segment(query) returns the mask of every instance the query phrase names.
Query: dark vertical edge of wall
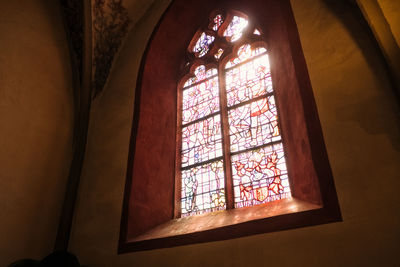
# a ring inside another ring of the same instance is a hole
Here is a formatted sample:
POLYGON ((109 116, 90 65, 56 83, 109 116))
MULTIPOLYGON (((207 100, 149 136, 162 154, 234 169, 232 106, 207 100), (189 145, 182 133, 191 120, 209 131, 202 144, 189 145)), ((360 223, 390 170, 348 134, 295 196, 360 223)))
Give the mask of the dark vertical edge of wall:
MULTIPOLYGON (((87 138, 91 102, 92 72, 92 21, 91 0, 83 0, 83 57, 82 61, 83 66, 81 84, 75 83, 76 88, 73 89, 76 91, 75 104, 74 140, 73 155, 69 171, 64 200, 61 212, 60 220, 54 247, 54 251, 66 251, 68 246, 78 189, 85 153, 87 138)), ((75 66, 71 65, 72 69, 75 66)))
POLYGON ((383 60, 385 69, 387 73, 394 93, 397 99, 397 102, 400 106, 400 79, 399 74, 400 72, 399 65, 396 64, 400 54, 400 48, 397 44, 388 20, 383 12, 381 4, 376 1, 374 1, 376 5, 376 12, 379 18, 374 18, 377 20, 383 22, 384 26, 381 27, 386 30, 379 29, 379 27, 375 27, 378 22, 374 22, 374 19, 371 19, 369 15, 373 16, 370 10, 371 8, 367 8, 368 5, 361 1, 353 0, 353 8, 355 14, 359 19, 361 25, 362 25, 373 42, 380 56, 383 60), (393 47, 390 49, 387 43, 392 43, 393 47), (391 53, 388 52, 392 49, 391 53))

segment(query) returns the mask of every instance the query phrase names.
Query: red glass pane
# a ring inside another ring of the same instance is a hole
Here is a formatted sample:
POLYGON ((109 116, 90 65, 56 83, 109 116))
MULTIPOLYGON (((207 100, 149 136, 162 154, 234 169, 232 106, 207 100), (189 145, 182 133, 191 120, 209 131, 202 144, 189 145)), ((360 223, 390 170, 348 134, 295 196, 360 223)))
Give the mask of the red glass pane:
POLYGON ((235 207, 240 207, 251 206, 269 202, 280 199, 291 197, 286 165, 282 143, 268 146, 248 152, 243 153, 232 156, 232 168, 234 189, 235 207))
POLYGON ((219 27, 220 27, 223 22, 222 15, 217 15, 213 20, 214 24, 213 29, 215 31, 217 31, 219 27))

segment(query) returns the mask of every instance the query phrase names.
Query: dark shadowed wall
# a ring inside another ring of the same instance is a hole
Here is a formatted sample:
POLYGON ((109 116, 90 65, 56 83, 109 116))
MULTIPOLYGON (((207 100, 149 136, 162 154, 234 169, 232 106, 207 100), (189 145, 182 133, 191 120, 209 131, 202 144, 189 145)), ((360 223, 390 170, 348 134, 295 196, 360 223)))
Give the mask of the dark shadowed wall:
POLYGON ((55 0, 14 0, 12 1, 0 1, 0 266, 5 266, 14 260, 22 258, 40 258, 50 253, 54 244, 72 151, 73 104, 72 83, 67 41, 61 18, 60 8, 55 0))

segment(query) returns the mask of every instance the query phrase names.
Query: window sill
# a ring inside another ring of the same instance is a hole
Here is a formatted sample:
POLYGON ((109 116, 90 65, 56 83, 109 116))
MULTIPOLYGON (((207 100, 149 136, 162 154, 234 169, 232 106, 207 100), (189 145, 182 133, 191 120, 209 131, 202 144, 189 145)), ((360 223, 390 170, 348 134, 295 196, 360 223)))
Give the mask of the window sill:
POLYGON ((276 201, 256 206, 237 209, 218 211, 210 213, 175 219, 171 220, 129 240, 120 247, 119 251, 120 253, 184 245, 189 244, 230 239, 250 235, 264 233, 292 228, 331 222, 340 220, 327 211, 322 206, 291 198, 276 201))

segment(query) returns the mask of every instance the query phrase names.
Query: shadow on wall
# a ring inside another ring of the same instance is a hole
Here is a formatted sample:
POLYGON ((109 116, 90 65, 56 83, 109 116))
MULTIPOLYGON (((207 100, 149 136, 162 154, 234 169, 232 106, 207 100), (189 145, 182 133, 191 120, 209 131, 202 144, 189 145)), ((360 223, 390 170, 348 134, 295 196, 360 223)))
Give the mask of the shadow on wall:
MULTIPOLYGON (((378 77, 387 77, 393 92, 384 91, 385 86, 382 86, 381 94, 377 97, 393 98, 395 95, 397 104, 400 104, 400 97, 397 93, 400 88, 396 88, 396 84, 382 51, 372 31, 362 13, 355 0, 323 0, 323 3, 326 5, 345 27, 359 48, 371 69, 378 73, 378 77)), ((385 121, 385 117, 387 113, 383 109, 390 108, 397 110, 397 115, 400 112, 398 106, 394 107, 385 107, 380 105, 381 101, 374 97, 358 101, 351 107, 341 110, 337 115, 339 119, 355 121, 367 132, 371 134, 385 134, 390 140, 392 145, 396 150, 400 151, 400 141, 397 137, 400 131, 400 116, 395 116, 394 120, 398 122, 396 125, 388 125, 385 121), (371 118, 377 118, 373 123, 371 123, 371 118), (366 111, 365 107, 371 107, 366 111)))
POLYGON ((360 49, 370 65, 373 66, 375 65, 370 55, 375 54, 380 56, 384 65, 386 74, 390 81, 393 88, 393 92, 396 94, 398 102, 400 103, 400 95, 397 95, 396 84, 394 78, 392 76, 387 63, 376 39, 370 27, 358 5, 355 0, 323 0, 323 2, 342 23, 348 30, 353 39, 357 44, 360 49))
POLYGON ((76 256, 70 253, 62 251, 57 251, 59 252, 54 252, 47 256, 42 260, 41 261, 30 259, 25 259, 19 260, 8 265, 8 267, 81 267, 81 266, 76 256))

